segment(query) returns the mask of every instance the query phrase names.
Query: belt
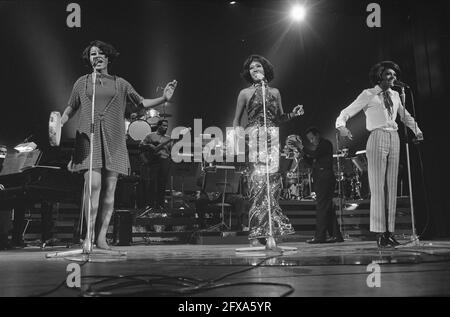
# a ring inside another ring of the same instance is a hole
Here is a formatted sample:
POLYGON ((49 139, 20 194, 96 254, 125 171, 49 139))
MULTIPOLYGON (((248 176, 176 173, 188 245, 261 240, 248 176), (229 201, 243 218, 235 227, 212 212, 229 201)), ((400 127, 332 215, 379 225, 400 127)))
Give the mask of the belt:
POLYGON ((372 132, 370 133, 377 131, 377 130, 379 131, 393 133, 397 133, 398 131, 399 130, 395 130, 384 128, 377 128, 375 129, 369 132, 372 132))

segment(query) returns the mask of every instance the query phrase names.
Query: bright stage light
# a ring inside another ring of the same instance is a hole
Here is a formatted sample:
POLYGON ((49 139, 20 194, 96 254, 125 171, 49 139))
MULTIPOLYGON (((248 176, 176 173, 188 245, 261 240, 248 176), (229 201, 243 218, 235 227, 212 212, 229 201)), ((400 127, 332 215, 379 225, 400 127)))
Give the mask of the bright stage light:
POLYGON ((36 149, 37 148, 37 144, 33 142, 30 142, 26 143, 22 143, 17 145, 14 149, 19 152, 22 153, 26 152, 30 152, 36 149))
POLYGON ((304 20, 304 19, 306 15, 306 10, 303 6, 297 5, 291 9, 291 17, 293 20, 298 22, 304 20))

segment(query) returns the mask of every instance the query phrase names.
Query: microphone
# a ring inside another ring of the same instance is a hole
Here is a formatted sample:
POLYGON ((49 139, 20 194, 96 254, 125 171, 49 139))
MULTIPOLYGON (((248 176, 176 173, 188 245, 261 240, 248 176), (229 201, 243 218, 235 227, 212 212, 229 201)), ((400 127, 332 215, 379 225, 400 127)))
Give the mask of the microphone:
POLYGON ((258 72, 258 73, 255 74, 256 79, 260 80, 261 81, 265 78, 263 74, 258 72))
POLYGON ((394 80, 394 86, 405 88, 410 88, 407 84, 402 82, 398 80, 394 80))
POLYGON ((94 58, 92 65, 94 69, 102 60, 101 58, 97 58, 95 60, 94 58))

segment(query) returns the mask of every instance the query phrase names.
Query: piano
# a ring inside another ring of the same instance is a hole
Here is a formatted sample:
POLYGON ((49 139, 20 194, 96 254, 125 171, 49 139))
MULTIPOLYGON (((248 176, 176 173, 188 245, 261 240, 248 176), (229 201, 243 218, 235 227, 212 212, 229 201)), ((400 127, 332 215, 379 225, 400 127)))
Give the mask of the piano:
POLYGON ((41 211, 43 228, 42 233, 42 241, 48 241, 51 229, 52 209, 54 203, 59 202, 75 203, 80 204, 83 183, 83 179, 81 175, 68 172, 65 167, 70 159, 62 148, 53 148, 43 153, 39 150, 35 150, 27 153, 8 153, 3 163, 0 173, 0 183, 5 188, 0 191, 0 213, 9 212, 14 209, 12 244, 16 246, 23 245, 23 239, 22 235, 24 228, 25 218, 25 214, 27 210, 37 203, 41 203, 41 211))

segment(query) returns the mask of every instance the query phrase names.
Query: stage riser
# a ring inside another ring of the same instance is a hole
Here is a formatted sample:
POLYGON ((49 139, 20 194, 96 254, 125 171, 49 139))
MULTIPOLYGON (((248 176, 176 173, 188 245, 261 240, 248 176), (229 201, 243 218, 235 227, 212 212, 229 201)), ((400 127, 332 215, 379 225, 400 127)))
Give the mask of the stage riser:
MULTIPOLYGON (((187 209, 175 209, 166 213, 171 217, 141 218, 136 218, 141 210, 127 209, 116 210, 115 213, 126 211, 131 213, 133 217, 132 228, 133 239, 146 234, 161 234, 154 230, 159 226, 164 226, 165 233, 174 236, 180 234, 179 230, 191 233, 199 229, 199 219, 195 218, 195 209, 185 208, 187 209)), ((315 201, 280 201, 280 205, 284 212, 290 220, 297 234, 301 236, 310 236, 314 235, 316 220, 315 201)), ((66 242, 73 241, 77 230, 80 212, 79 206, 75 204, 55 204, 52 215, 53 225, 53 238, 66 242)), ((343 210, 343 231, 350 236, 362 236, 373 237, 369 230, 370 226, 370 200, 348 202, 359 204, 355 210, 343 210)), ((396 234, 411 235, 411 218, 408 197, 398 198, 398 205, 396 219, 396 234)), ((26 213, 26 219, 30 220, 25 236, 25 240, 37 240, 41 238, 41 225, 40 204, 35 204, 30 211, 26 213)), ((215 219, 206 219, 207 225, 217 224, 217 212, 210 210, 215 219)), ((108 236, 112 238, 113 228, 113 220, 108 231, 108 236)), ((232 226, 236 224, 236 216, 232 213, 231 218, 232 226)), ((172 241, 188 241, 184 238, 177 238, 172 241)), ((229 213, 225 213, 227 224, 229 213)), ((339 224, 340 222, 339 211, 337 211, 339 224)))

